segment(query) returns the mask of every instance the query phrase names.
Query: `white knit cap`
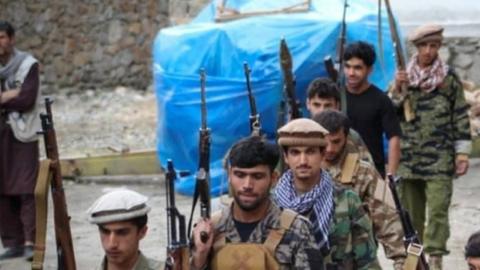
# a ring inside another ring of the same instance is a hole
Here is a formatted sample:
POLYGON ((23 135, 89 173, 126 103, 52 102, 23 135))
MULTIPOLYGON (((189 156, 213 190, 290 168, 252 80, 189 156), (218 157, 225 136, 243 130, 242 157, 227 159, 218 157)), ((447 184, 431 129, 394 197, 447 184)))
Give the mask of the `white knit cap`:
POLYGON ((103 195, 94 202, 91 207, 87 210, 89 222, 93 224, 100 224, 121 221, 127 220, 145 215, 152 209, 146 204, 149 198, 137 192, 127 189, 117 189, 103 195))

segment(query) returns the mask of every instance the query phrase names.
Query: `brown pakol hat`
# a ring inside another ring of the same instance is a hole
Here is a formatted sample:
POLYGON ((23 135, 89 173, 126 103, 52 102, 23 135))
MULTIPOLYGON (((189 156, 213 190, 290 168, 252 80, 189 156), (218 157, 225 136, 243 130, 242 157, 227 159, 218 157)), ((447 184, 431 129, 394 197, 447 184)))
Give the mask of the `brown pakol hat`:
POLYGON ((278 144, 282 146, 326 146, 325 135, 329 133, 326 129, 316 122, 310 119, 304 118, 300 118, 291 121, 279 129, 278 130, 278 144))
POLYGON ((427 24, 419 27, 414 30, 411 34, 409 38, 409 39, 412 43, 416 45, 424 42, 428 42, 432 41, 437 42, 441 42, 443 39, 443 34, 444 28, 438 25, 432 24, 427 24))

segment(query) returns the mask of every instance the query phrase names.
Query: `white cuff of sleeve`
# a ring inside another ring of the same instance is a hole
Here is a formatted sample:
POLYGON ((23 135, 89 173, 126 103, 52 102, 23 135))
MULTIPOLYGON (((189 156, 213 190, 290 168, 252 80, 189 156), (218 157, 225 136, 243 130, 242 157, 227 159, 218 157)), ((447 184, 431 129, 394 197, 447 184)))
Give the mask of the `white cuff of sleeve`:
POLYGON ((455 141, 455 153, 458 154, 465 154, 469 155, 471 153, 472 147, 472 142, 469 140, 459 140, 455 141))

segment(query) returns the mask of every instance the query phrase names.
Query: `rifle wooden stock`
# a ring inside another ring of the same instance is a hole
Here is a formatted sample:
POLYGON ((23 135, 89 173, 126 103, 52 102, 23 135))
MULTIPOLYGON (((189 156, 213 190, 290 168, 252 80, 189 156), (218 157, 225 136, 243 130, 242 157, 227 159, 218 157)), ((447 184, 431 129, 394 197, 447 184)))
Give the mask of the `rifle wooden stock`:
MULTIPOLYGON (((385 0, 385 3, 387 11, 391 36, 395 53, 395 57, 397 69, 401 71, 406 71, 406 64, 404 52, 401 44, 402 44, 398 30, 392 10, 390 4, 390 0, 385 0)), ((402 83, 400 89, 400 96, 404 96, 403 106, 403 110, 404 116, 406 121, 409 122, 415 118, 415 116, 411 106, 410 100, 407 95, 408 88, 406 83, 402 83)))
POLYGON ((48 98, 45 99, 46 113, 41 115, 42 125, 42 129, 47 157, 50 161, 49 172, 54 211, 54 216, 55 232, 57 251, 58 269, 72 270, 76 269, 75 259, 72 239, 69 221, 71 220, 68 214, 66 200, 62 180, 62 175, 56 137, 56 134, 53 123, 53 117, 51 109, 51 105, 52 101, 48 98))
MULTIPOLYGON (((403 208, 398 194, 396 188, 396 183, 400 181, 400 179, 395 179, 394 175, 387 175, 389 188, 390 188, 395 205, 400 218, 405 237, 404 241, 407 249, 407 253, 412 253, 418 258, 418 263, 417 261, 414 269, 421 270, 428 270, 429 268, 425 255, 423 251, 423 247, 421 243, 417 233, 413 226, 410 216, 407 210, 403 208), (417 255, 409 250, 413 248, 417 249, 417 255)), ((410 270, 405 268, 403 269, 410 270)), ((406 256, 410 256, 409 254, 406 256)))

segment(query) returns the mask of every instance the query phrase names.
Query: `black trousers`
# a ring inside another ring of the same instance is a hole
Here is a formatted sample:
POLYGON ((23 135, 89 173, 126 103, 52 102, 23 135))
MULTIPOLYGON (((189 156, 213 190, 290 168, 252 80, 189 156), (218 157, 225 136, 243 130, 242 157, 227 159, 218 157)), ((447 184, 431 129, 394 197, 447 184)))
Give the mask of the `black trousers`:
POLYGON ((23 246, 26 241, 34 242, 35 236, 35 200, 33 194, 26 194, 24 195, 0 195, 0 235, 3 247, 8 247, 23 246))

